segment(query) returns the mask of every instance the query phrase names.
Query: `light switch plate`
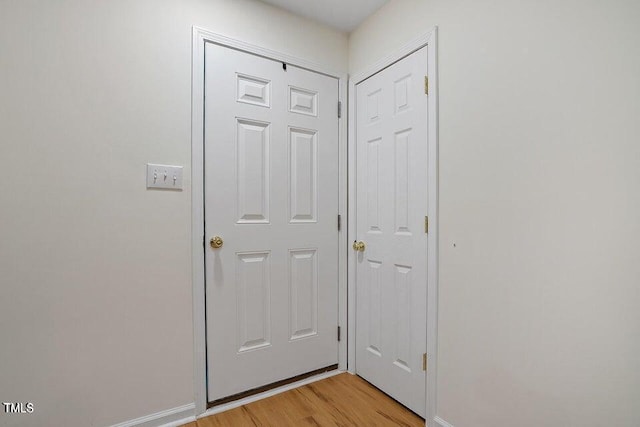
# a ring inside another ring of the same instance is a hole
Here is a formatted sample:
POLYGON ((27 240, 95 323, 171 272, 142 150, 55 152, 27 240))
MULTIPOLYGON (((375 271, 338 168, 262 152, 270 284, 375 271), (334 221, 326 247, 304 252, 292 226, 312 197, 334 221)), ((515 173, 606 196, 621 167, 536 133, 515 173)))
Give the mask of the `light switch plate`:
POLYGON ((171 189, 174 190, 182 190, 183 176, 183 166, 177 166, 154 164, 147 164, 147 188, 171 189))

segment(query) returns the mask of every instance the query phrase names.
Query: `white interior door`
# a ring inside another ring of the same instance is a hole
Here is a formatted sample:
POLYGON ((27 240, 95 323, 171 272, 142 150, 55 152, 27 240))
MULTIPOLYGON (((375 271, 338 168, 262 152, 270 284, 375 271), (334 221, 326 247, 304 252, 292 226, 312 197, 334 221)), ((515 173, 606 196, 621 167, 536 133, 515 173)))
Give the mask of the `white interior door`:
POLYGON ((212 401, 335 364, 338 359, 337 327, 338 323, 338 175, 339 135, 337 111, 338 80, 330 77, 278 62, 208 42, 205 49, 205 248, 207 339, 208 399, 212 401), (216 236, 222 238, 222 246, 214 249, 208 241, 216 236))
POLYGON ((426 351, 427 263, 427 236, 425 228, 427 209, 427 97, 425 93, 425 77, 427 69, 427 48, 426 46, 357 85, 356 150, 356 207, 357 239, 365 244, 364 251, 358 251, 356 273, 356 367, 357 373, 424 418, 426 413, 425 376, 423 369, 423 355, 426 351))

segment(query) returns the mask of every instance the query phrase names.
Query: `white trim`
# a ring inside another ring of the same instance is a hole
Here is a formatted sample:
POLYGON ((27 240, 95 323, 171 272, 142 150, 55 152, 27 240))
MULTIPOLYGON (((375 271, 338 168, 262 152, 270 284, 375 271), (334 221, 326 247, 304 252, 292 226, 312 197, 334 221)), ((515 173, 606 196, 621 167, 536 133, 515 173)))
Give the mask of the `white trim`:
POLYGON ((185 405, 145 416, 113 425, 112 427, 176 427, 196 420, 195 413, 195 403, 191 403, 185 405))
POLYGON ((204 104, 202 100, 204 96, 204 49, 206 38, 206 34, 196 27, 193 28, 192 49, 192 157, 191 165, 192 175, 192 280, 194 336, 194 394, 196 415, 205 412, 207 408, 206 369, 206 325, 204 257, 204 157, 204 104))
POLYGON ((433 418, 436 425, 436 427, 452 427, 454 426, 441 418, 437 416, 433 418))
POLYGON ((427 41, 428 47, 428 69, 429 85, 428 108, 428 139, 429 143, 428 152, 429 163, 428 206, 429 223, 428 246, 429 250, 428 259, 427 314, 427 346, 428 364, 426 394, 427 398, 427 420, 435 419, 437 412, 437 382, 438 298, 439 276, 439 156, 438 68, 437 64, 438 56, 437 27, 434 27, 427 41))
POLYGON ((347 209, 348 203, 347 178, 348 156, 348 143, 347 134, 348 130, 347 109, 347 102, 348 76, 344 75, 339 80, 339 97, 342 107, 342 116, 339 120, 339 209, 341 217, 341 229, 339 233, 339 246, 338 250, 339 262, 339 270, 338 285, 339 289, 338 302, 338 322, 341 328, 341 338, 339 345, 339 369, 344 371, 348 369, 348 339, 349 335, 348 306, 348 296, 347 275, 348 267, 347 263, 348 243, 348 214, 347 209))
MULTIPOLYGON (((412 53, 428 45, 428 57, 427 74, 429 78, 428 113, 428 161, 429 165, 428 200, 429 229, 428 240, 427 315, 427 341, 428 369, 426 377, 426 424, 431 424, 431 420, 435 421, 437 408, 437 319, 438 297, 438 188, 438 85, 437 62, 437 26, 433 29, 406 44, 395 52, 352 76, 349 82, 349 117, 353 119, 349 121, 349 241, 355 240, 356 221, 355 216, 356 191, 355 176, 356 165, 355 152, 356 131, 355 120, 357 107, 355 89, 356 85, 412 53)), ((348 280, 349 322, 352 332, 349 337, 349 372, 357 372, 355 364, 355 313, 356 307, 355 276, 356 258, 353 251, 348 251, 349 276, 348 280)))
MULTIPOLYGON (((355 90, 355 85, 352 77, 350 77, 349 84, 348 101, 348 114, 349 120, 348 133, 348 196, 349 200, 348 207, 348 242, 356 241, 356 214, 355 205, 356 199, 356 166, 355 121, 356 113, 355 90)), ((350 373, 356 374, 356 294, 355 281, 356 259, 354 251, 347 249, 348 277, 347 288, 348 286, 348 322, 349 326, 348 343, 348 368, 350 373)))
MULTIPOLYGON (((286 54, 243 42, 194 26, 192 40, 192 200, 192 266, 194 345, 194 378, 196 414, 206 413, 207 409, 205 296, 204 253, 204 184, 203 155, 204 145, 203 134, 204 124, 203 109, 204 87, 204 50, 206 42, 210 42, 280 61, 338 79, 339 89, 339 100, 343 106, 347 105, 346 94, 347 75, 334 72, 321 65, 286 54)), ((338 322, 342 327, 343 335, 348 336, 347 309, 347 267, 345 258, 346 244, 346 226, 339 232, 339 278, 338 322)), ((344 190, 347 186, 346 157, 347 143, 346 139, 347 127, 346 115, 344 113, 339 120, 340 169, 339 174, 339 211, 346 223, 347 194, 344 190)), ((340 369, 347 369, 347 343, 343 338, 338 347, 338 361, 340 369)))
POLYGON ((344 371, 338 370, 332 371, 312 376, 308 378, 292 383, 275 388, 241 399, 214 407, 208 410, 204 413, 197 416, 197 418, 201 418, 213 415, 232 409, 260 400, 315 382, 322 380, 344 373, 344 371))

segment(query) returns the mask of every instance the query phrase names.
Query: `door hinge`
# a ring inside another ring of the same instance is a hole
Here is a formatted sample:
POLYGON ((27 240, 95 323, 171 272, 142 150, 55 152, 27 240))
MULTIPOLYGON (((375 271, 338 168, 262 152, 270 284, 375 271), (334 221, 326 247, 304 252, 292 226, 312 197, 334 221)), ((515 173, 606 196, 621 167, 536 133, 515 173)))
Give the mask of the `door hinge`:
POLYGON ((337 226, 339 232, 341 229, 341 216, 340 213, 337 217, 337 226))
POLYGON ((338 101, 338 106, 337 110, 338 118, 341 118, 342 114, 342 105, 341 101, 338 101))
POLYGON ((341 341, 341 328, 339 325, 337 328, 337 341, 341 341))
POLYGON ((425 352, 422 357, 422 370, 426 372, 427 370, 427 355, 425 352))
POLYGON ((425 220, 424 225, 425 233, 428 234, 429 230, 429 223, 428 216, 425 216, 425 220))
POLYGON ((425 94, 428 95, 429 91, 429 83, 428 76, 425 76, 424 85, 425 94))

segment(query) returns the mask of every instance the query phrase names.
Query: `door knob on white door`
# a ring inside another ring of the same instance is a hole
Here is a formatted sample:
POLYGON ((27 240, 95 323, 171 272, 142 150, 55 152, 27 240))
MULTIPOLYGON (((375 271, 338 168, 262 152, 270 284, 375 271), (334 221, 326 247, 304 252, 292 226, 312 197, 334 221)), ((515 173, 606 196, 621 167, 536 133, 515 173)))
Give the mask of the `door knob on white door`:
POLYGON ((366 247, 364 242, 360 241, 359 242, 355 241, 354 242, 352 246, 355 251, 364 252, 365 248, 366 247))
POLYGON ((217 249, 222 247, 224 243, 222 238, 218 236, 214 236, 210 241, 210 244, 213 249, 217 249))

